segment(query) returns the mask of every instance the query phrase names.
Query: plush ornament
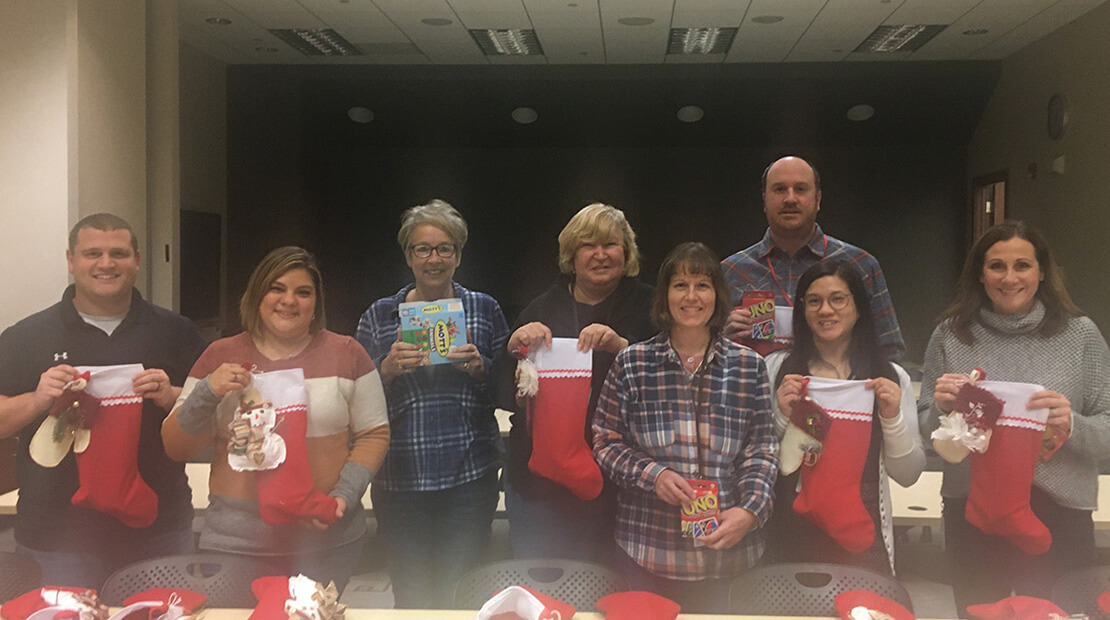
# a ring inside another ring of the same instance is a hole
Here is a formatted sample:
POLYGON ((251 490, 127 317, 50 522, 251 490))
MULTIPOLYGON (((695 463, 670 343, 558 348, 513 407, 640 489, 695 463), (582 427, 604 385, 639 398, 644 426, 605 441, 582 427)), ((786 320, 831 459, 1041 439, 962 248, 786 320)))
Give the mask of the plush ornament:
POLYGON ((515 585, 504 589, 493 595, 480 609, 477 614, 477 620, 570 620, 574 615, 576 610, 573 606, 548 596, 527 586, 515 585))
POLYGON ((867 590, 850 590, 837 595, 835 599, 835 606, 842 620, 915 620, 915 616, 907 609, 899 603, 867 590))
MULTIPOLYGON (((274 469, 255 472, 261 517, 268 524, 281 524, 299 522, 310 517, 328 525, 337 521, 337 500, 315 488, 309 464, 306 445, 307 423, 307 398, 303 369, 296 368, 271 372, 252 374, 251 385, 258 392, 254 398, 264 399, 272 404, 276 418, 273 428, 284 446, 285 457, 283 462, 274 469)), ((233 455, 229 453, 229 464, 234 464, 233 455)))
POLYGON ((63 394, 55 400, 54 404, 30 442, 29 451, 33 460, 41 466, 50 468, 55 467, 62 461, 72 447, 75 453, 84 451, 88 445, 91 425, 99 408, 99 401, 86 391, 90 372, 86 371, 77 375, 63 386, 63 394))
POLYGON ((840 546, 853 553, 862 552, 872 545, 875 535, 874 524, 863 503, 860 492, 863 470, 870 444, 874 402, 874 392, 865 388, 866 381, 858 380, 849 381, 811 377, 806 387, 810 398, 825 411, 831 420, 820 456, 815 463, 803 465, 801 476, 801 488, 793 504, 795 512, 804 517, 835 540, 840 546))
POLYGON ((7 620, 53 620, 57 617, 78 620, 107 620, 109 608, 100 601, 96 590, 85 588, 58 586, 45 586, 30 591, 16 598, 6 602, 0 608, 0 616, 7 620))
POLYGON ((967 521, 985 533, 1004 537, 1024 552, 1030 554, 1043 554, 1051 547, 1052 538, 1047 528, 1034 514, 1029 504, 1034 470, 1041 447, 1041 441, 1049 413, 1047 409, 1028 410, 1024 407, 1032 394, 1045 388, 1039 385, 1007 382, 984 381, 979 384, 1006 404, 994 425, 989 448, 984 454, 972 453, 971 458, 971 483, 965 514, 967 521))
POLYGON ((940 418, 940 427, 931 434, 935 451, 950 463, 959 463, 972 451, 979 453, 985 452, 989 445, 992 430, 1003 409, 1003 402, 981 386, 977 386, 976 382, 986 377, 986 372, 981 368, 977 367, 970 373, 968 382, 963 384, 958 391, 952 412, 940 418))
POLYGON ((1050 601, 1026 596, 1012 596, 993 603, 967 606, 967 613, 971 616, 980 620, 1065 620, 1070 617, 1066 612, 1050 601))
POLYGON ((679 604, 662 596, 650 592, 640 591, 627 591, 610 594, 596 601, 596 607, 604 613, 606 620, 675 620, 680 612, 679 604))
POLYGON ((591 387, 592 353, 578 351, 576 338, 552 338, 552 348, 539 348, 530 354, 538 374, 538 388, 528 407, 528 422, 533 443, 529 466, 532 472, 560 484, 582 500, 591 500, 599 496, 603 486, 603 477, 585 437, 591 387))
POLYGON ((517 358, 518 362, 515 374, 515 381, 517 388, 516 395, 518 399, 527 399, 535 396, 539 388, 539 379, 535 364, 529 357, 529 347, 523 346, 513 352, 513 356, 517 358))
POLYGON ((204 594, 181 588, 154 588, 131 596, 123 601, 123 607, 109 618, 109 620, 178 620, 192 618, 195 611, 204 606, 208 599, 204 594))
POLYGON ((260 577, 252 582, 251 588, 259 602, 248 620, 343 620, 347 606, 338 603, 338 592, 333 581, 325 586, 301 574, 293 577, 273 576, 260 577))
POLYGON ((1102 612, 1110 614, 1110 592, 1104 592, 1097 597, 1097 603, 1099 608, 1102 612))
POLYGON ((228 427, 230 437, 228 445, 228 453, 229 465, 236 471, 264 471, 274 469, 285 461, 286 451, 284 439, 274 429, 277 422, 277 413, 272 402, 263 400, 256 387, 252 385, 243 391, 240 397, 240 402, 228 427))

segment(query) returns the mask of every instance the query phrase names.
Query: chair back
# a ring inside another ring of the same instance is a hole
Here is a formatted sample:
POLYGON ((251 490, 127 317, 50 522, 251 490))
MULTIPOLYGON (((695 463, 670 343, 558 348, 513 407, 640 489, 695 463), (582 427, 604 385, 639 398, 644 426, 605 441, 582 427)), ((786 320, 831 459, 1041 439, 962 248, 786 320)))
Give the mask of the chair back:
POLYGON ((208 597, 207 607, 254 608, 258 603, 251 590, 251 583, 257 578, 266 574, 262 564, 248 557, 220 554, 187 554, 154 558, 124 567, 108 578, 100 592, 100 596, 104 603, 110 606, 121 606, 126 598, 151 588, 184 588, 204 594, 208 597))
POLYGON ((43 585, 41 581, 42 577, 41 570, 38 564, 32 557, 22 554, 10 552, 0 552, 0 603, 8 601, 43 585))
POLYGON ((729 595, 729 612, 734 614, 763 615, 838 616, 835 604, 835 597, 843 592, 860 589, 868 590, 899 603, 912 612, 912 605, 908 592, 899 582, 890 577, 860 568, 826 563, 783 563, 749 571, 739 576, 731 585, 729 595))
POLYGON ((1051 600, 1070 614, 1086 613, 1091 620, 1110 620, 1110 615, 1102 611, 1097 602, 1098 597, 1105 592, 1110 591, 1110 566, 1098 566, 1071 571, 1059 577, 1055 583, 1051 600))
POLYGON ((615 572, 601 565, 581 561, 554 559, 531 559, 499 561, 484 565, 465 574, 456 585, 454 600, 455 607, 461 609, 478 609, 498 591, 513 585, 523 585, 571 605, 581 611, 596 612, 595 601, 609 594, 626 590, 627 586, 615 572))

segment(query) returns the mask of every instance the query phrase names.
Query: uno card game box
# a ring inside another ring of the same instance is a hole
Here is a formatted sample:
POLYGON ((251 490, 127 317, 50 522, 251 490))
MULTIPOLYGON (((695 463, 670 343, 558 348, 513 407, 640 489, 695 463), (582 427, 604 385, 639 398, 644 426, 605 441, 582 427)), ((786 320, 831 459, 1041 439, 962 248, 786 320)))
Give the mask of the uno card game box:
POLYGON ((461 299, 451 298, 428 302, 407 302, 400 304, 399 309, 402 341, 409 343, 416 344, 425 355, 420 365, 449 363, 445 356, 451 348, 467 344, 464 309, 461 299))
POLYGON ((716 482, 696 479, 688 480, 689 484, 693 487, 696 496, 693 503, 681 506, 681 532, 683 537, 694 538, 694 546, 704 546, 699 538, 716 530, 718 526, 719 503, 718 498, 718 487, 716 482))
POLYGON ((751 338, 755 340, 773 340, 775 335, 775 297, 773 291, 767 290, 746 290, 742 292, 741 308, 749 308, 752 317, 751 338))

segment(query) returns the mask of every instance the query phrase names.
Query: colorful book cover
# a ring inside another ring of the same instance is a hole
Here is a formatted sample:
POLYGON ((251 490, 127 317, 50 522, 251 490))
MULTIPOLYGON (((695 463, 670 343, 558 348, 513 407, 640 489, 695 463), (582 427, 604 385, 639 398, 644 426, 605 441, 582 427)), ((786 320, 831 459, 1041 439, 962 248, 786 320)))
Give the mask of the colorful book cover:
POLYGON ((424 355, 421 365, 450 363, 445 357, 451 348, 467 344, 464 309, 461 299, 452 298, 428 302, 406 302, 399 305, 402 341, 418 345, 424 355))

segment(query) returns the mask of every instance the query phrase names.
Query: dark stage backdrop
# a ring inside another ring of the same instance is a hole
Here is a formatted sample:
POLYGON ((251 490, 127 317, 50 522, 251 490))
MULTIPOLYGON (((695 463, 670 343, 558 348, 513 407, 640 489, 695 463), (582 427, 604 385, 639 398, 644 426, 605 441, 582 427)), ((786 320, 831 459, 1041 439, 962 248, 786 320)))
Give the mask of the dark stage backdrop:
POLYGON ((652 283, 665 252, 684 240, 703 240, 723 257, 759 240, 766 228, 759 192, 760 173, 770 160, 791 152, 808 158, 821 170, 824 198, 818 220, 827 233, 871 250, 882 263, 909 349, 908 361, 920 361, 936 316, 950 298, 967 243, 965 145, 997 76, 994 66, 901 63, 917 70, 864 67, 837 70, 782 68, 804 82, 769 80, 771 68, 737 68, 692 76, 665 68, 626 70, 610 81, 602 71, 503 74, 476 68, 427 68, 407 73, 366 68, 234 67, 229 71, 229 119, 228 300, 237 300, 255 263, 277 245, 299 244, 318 254, 324 271, 329 329, 353 334, 359 316, 374 299, 393 293, 412 278, 395 239, 401 211, 437 196, 453 204, 469 220, 470 236, 456 280, 498 298, 509 321, 556 277, 557 234, 576 209, 597 200, 623 208, 637 233, 643 257, 642 278, 652 283), (842 118, 848 104, 867 100, 881 110, 874 125, 855 126, 842 118), (706 107, 706 124, 686 126, 675 120, 674 111, 691 102, 706 107), (532 105, 541 119, 531 126, 514 125, 507 117, 514 105, 532 105), (344 115, 352 104, 374 109, 376 118, 370 125, 354 125, 344 115))

